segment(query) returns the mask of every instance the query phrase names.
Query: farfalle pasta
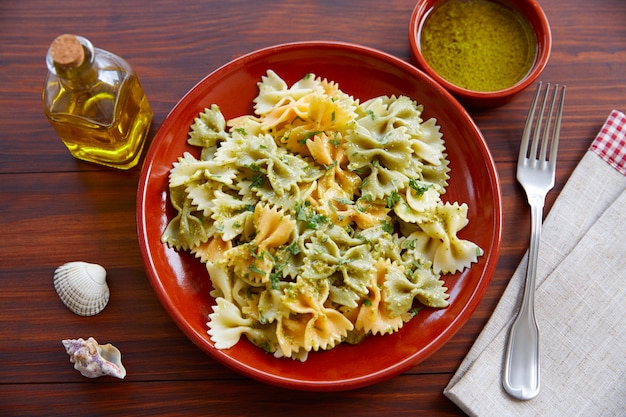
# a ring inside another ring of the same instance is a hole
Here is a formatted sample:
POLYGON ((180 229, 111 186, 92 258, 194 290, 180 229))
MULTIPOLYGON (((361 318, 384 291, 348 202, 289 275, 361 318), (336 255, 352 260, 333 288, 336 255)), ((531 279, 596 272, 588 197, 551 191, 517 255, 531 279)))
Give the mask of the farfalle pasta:
POLYGON ((421 120, 422 107, 406 96, 375 97, 362 103, 341 91, 336 83, 309 74, 290 86, 270 69, 258 84, 259 92, 254 101, 254 113, 226 121, 215 103, 197 116, 190 128, 188 143, 200 148, 199 158, 185 152, 173 165, 169 179, 170 200, 176 214, 163 233, 161 241, 178 250, 188 250, 206 265, 216 303, 208 319, 208 333, 217 349, 229 349, 244 336, 254 344, 277 356, 305 361, 310 351, 328 350, 342 343, 358 343, 366 337, 396 332, 424 306, 442 308, 449 305, 442 274, 458 272, 476 262, 482 251, 475 243, 460 239, 456 234, 468 224, 467 205, 441 201, 450 177, 444 141, 435 120, 421 120))

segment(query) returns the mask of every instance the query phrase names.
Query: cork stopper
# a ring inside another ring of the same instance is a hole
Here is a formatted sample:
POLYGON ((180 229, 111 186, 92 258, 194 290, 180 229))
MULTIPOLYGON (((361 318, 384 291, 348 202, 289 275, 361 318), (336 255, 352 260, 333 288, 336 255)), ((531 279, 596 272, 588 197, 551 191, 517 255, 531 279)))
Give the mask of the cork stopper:
POLYGON ((49 53, 55 65, 68 69, 78 67, 83 61, 85 57, 85 53, 82 45, 75 35, 68 34, 64 34, 57 37, 52 43, 49 50, 49 53))

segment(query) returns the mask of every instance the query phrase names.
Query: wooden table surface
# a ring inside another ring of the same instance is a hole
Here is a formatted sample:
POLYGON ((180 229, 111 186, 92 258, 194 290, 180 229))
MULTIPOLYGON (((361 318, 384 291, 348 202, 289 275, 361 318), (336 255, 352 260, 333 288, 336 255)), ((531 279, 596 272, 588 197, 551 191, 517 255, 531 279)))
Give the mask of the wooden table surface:
MULTIPOLYGON (((84 35, 98 47, 115 52, 128 60, 138 73, 154 112, 151 139, 174 104, 205 75, 242 54, 278 43, 313 40, 334 40, 363 44, 409 60, 408 24, 414 0, 276 1, 68 0, 53 3, 40 0, 0 1, 0 234, 0 394, 0 415, 194 415, 249 416, 253 415, 446 416, 465 415, 441 393, 486 323, 529 243, 529 212, 523 193, 514 178, 519 139, 534 87, 501 108, 471 113, 482 131, 495 159, 503 190, 504 231, 499 265, 485 296, 470 320, 444 347, 406 373, 376 385, 352 391, 321 393, 292 391, 259 383, 233 372, 204 354, 181 333, 159 302, 145 275, 136 235, 135 206, 140 167, 123 172, 74 160, 43 116, 40 94, 46 71, 44 59, 48 45, 56 35, 67 32, 84 35), (112 295, 108 307, 97 316, 85 318, 74 315, 62 305, 51 283, 55 267, 72 260, 95 262, 106 266, 112 295), (64 338, 93 337, 120 347, 128 374, 124 381, 111 378, 86 379, 73 369, 60 341, 64 338)), ((556 184, 547 201, 548 210, 612 109, 626 110, 626 3, 622 0, 541 0, 541 4, 551 23, 554 42, 550 61, 541 80, 568 84, 556 184)))

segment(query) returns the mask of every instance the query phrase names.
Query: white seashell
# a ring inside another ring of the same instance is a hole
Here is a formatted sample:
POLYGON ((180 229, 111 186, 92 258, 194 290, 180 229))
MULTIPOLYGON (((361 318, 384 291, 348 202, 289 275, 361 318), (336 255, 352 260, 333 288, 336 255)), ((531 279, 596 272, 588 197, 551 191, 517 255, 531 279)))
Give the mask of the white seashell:
POLYGON ((83 262, 70 262, 58 267, 54 273, 54 286, 62 302, 72 311, 81 316, 91 316, 97 314, 103 310, 109 301, 110 293, 106 280, 106 271, 102 266, 95 264, 83 262))
POLYGON ((121 361, 121 353, 113 344, 99 345, 92 336, 86 340, 81 338, 77 339, 68 339, 61 341, 70 357, 70 362, 74 364, 74 368, 80 372, 83 376, 90 378, 95 378, 106 375, 116 377, 123 380, 126 375, 126 371, 121 361))

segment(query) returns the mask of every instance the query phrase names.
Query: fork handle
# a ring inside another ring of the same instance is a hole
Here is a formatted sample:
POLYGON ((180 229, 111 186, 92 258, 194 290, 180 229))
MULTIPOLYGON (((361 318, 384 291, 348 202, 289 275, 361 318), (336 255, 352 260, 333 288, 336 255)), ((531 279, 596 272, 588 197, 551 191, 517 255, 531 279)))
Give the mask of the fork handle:
POLYGON ((535 397, 540 391, 540 366, 539 343, 539 332, 534 312, 534 299, 537 264, 542 221, 543 208, 545 197, 541 196, 529 196, 529 201, 531 208, 531 233, 526 278, 521 308, 510 330, 505 360, 503 385, 506 391, 515 398, 523 400, 528 400, 535 397))

